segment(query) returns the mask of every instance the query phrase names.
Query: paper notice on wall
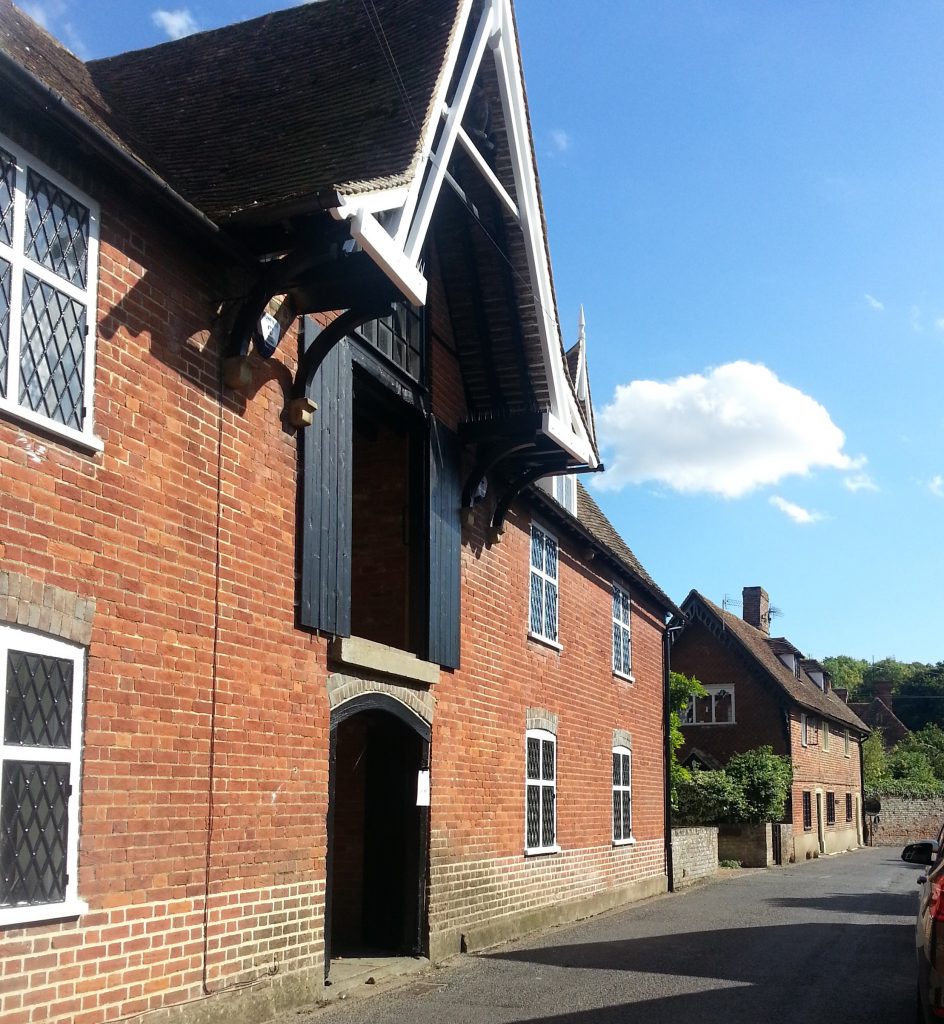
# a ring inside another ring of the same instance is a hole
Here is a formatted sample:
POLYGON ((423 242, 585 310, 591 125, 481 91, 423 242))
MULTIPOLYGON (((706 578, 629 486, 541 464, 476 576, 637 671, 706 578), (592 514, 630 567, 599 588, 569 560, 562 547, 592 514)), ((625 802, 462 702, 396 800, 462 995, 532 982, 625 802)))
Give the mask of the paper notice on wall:
POLYGON ((420 769, 418 772, 416 806, 421 807, 426 807, 430 806, 430 769, 420 769))

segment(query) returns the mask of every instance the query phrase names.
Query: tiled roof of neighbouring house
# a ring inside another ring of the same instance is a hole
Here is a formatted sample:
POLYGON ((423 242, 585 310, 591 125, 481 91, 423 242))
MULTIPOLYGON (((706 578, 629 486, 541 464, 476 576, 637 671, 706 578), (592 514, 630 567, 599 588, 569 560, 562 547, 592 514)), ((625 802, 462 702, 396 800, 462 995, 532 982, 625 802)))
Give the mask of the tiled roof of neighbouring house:
POLYGON ((681 605, 687 615, 694 602, 698 601, 785 693, 789 697, 803 708, 864 733, 869 731, 868 727, 835 693, 822 691, 801 666, 799 679, 777 656, 775 648, 795 648, 783 638, 772 638, 740 618, 720 608, 694 589, 681 605))
POLYGON ((910 735, 910 731, 895 714, 893 710, 886 701, 879 697, 875 697, 869 702, 850 702, 849 707, 874 731, 879 731, 886 746, 893 746, 910 735))
POLYGON ((177 191, 216 221, 248 209, 287 203, 336 188, 346 194, 404 184, 412 178, 425 126, 434 115, 433 101, 457 20, 460 0, 374 0, 369 6, 347 0, 321 0, 146 49, 87 63, 81 77, 120 113, 122 126, 139 142, 150 162, 177 191))

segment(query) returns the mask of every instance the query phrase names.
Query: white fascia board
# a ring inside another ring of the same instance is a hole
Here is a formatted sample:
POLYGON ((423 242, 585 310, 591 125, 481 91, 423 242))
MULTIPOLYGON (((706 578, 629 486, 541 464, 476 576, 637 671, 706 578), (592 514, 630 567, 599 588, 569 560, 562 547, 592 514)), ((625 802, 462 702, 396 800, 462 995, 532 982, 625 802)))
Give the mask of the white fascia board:
POLYGON ((599 464, 590 441, 583 430, 576 432, 552 413, 545 413, 542 420, 542 432, 576 459, 593 469, 599 464))
POLYGON ((536 306, 537 318, 549 388, 552 413, 559 418, 569 417, 570 407, 574 402, 572 391, 566 379, 560 339, 560 329, 554 314, 555 307, 538 198, 530 135, 525 116, 524 95, 513 22, 507 0, 493 0, 502 7, 501 19, 502 32, 494 51, 500 91, 505 112, 508 142, 510 146, 521 225, 526 243, 525 247, 536 306))
MULTIPOLYGON (((414 213, 423 188, 424 172, 431 156, 440 121, 438 115, 430 117, 423 137, 417 164, 417 170, 409 189, 398 218, 392 227, 393 235, 402 248, 404 247, 413 219, 414 213)), ((459 13, 454 37, 442 71, 438 89, 434 98, 432 110, 439 111, 445 106, 448 91, 461 50, 467 24, 472 10, 473 0, 465 0, 459 13)))
POLYGON ((425 306, 428 286, 426 278, 406 256, 397 244, 372 214, 362 209, 347 207, 342 215, 341 210, 331 211, 338 220, 349 219, 351 235, 384 273, 392 281, 411 303, 417 306, 425 306))

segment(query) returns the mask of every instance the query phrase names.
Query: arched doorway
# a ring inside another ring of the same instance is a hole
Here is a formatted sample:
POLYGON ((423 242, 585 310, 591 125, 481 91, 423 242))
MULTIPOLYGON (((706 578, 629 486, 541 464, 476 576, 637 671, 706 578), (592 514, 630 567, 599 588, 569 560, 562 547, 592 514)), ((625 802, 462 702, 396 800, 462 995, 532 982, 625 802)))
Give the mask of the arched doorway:
POLYGON ((418 773, 428 769, 430 726, 399 701, 385 694, 369 693, 346 702, 332 711, 325 936, 326 942, 326 977, 333 957, 417 955, 427 952, 426 890, 428 853, 428 806, 418 806, 418 773))

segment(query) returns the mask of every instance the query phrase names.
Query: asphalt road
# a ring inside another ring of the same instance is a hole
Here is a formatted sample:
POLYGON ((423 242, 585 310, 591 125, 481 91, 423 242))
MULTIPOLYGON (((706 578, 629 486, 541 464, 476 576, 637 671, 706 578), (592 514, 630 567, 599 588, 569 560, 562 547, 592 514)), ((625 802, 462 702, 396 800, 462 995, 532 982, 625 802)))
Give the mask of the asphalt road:
POLYGON ((739 873, 572 926, 561 928, 430 972, 401 988, 279 1018, 279 1024, 504 1024, 538 1020, 554 1024, 670 1024, 690 1019, 701 1024, 730 1024, 798 1021, 804 1024, 911 1024, 914 1011, 913 922, 919 869, 900 862, 897 849, 877 848, 766 871, 739 873))

